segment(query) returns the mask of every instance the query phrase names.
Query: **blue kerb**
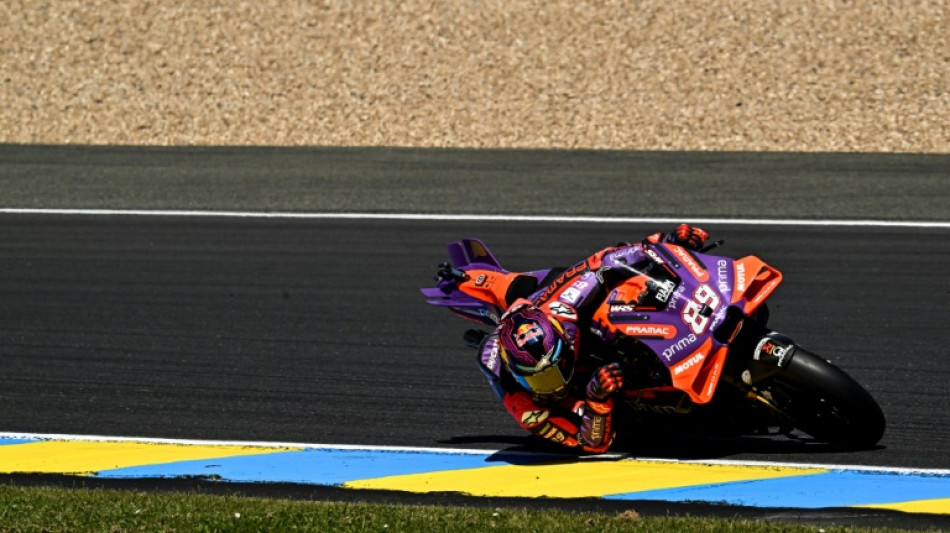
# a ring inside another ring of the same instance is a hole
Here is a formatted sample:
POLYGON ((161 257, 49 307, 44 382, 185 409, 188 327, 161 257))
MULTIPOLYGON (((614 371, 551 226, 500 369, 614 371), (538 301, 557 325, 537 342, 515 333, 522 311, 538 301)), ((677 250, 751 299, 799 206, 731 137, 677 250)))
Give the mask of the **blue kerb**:
POLYGON ((437 471, 479 468, 494 465, 487 461, 489 454, 451 454, 427 452, 315 449, 296 451, 277 451, 255 455, 184 461, 164 464, 139 466, 100 471, 96 476, 108 478, 187 477, 212 477, 226 481, 243 482, 279 482, 330 485, 339 485, 348 481, 437 471))
POLYGON ((693 501, 715 502, 734 505, 764 507, 820 508, 868 505, 945 498, 950 498, 950 476, 850 471, 833 471, 828 473, 762 480, 757 480, 606 495, 605 499, 624 500, 693 501))

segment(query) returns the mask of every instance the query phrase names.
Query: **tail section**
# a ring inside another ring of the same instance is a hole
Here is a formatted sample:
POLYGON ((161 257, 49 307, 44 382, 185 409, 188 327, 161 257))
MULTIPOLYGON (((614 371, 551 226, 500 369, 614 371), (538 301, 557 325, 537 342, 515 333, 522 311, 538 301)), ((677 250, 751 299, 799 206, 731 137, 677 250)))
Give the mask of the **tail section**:
POLYGON ((515 299, 528 297, 537 290, 540 281, 550 274, 550 269, 530 272, 510 272, 504 269, 482 241, 472 238, 450 243, 447 248, 452 263, 441 263, 437 274, 438 286, 421 289, 429 305, 445 307, 463 317, 484 324, 495 326, 502 313, 515 299))
POLYGON ((452 264, 457 268, 464 270, 471 269, 481 269, 507 272, 500 264, 488 249, 486 245, 479 239, 465 239, 452 243, 448 246, 448 250, 452 264))

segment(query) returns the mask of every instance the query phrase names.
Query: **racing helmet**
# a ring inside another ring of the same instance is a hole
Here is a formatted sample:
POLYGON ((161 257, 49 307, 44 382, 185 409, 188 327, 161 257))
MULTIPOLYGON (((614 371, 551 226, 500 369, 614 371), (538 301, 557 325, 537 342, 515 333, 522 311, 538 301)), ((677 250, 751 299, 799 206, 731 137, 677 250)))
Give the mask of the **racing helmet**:
POLYGON ((573 349, 560 324, 531 303, 526 299, 517 301, 500 319, 499 339, 500 355, 506 367, 518 383, 528 392, 541 398, 561 398, 567 395, 569 383, 574 374, 575 358, 573 349))

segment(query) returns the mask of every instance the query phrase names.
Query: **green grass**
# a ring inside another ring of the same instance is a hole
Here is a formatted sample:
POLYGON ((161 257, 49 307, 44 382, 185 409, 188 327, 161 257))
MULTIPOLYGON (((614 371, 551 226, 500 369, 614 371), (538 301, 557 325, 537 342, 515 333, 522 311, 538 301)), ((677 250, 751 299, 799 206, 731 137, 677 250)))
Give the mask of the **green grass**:
POLYGON ((634 512, 608 514, 559 512, 504 508, 411 506, 316 502, 198 494, 143 492, 99 489, 69 489, 49 487, 21 487, 0 485, 0 531, 25 532, 92 531, 113 533, 136 531, 211 532, 215 531, 374 532, 474 532, 497 531, 533 532, 671 532, 681 533, 704 532, 780 532, 884 531, 795 525, 735 520, 641 517, 634 512))

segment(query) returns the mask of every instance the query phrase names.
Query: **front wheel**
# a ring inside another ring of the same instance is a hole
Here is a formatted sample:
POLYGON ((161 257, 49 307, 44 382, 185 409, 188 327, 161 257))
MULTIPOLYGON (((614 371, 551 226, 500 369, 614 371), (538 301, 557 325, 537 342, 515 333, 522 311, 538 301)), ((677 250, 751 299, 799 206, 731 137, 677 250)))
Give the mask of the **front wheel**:
POLYGON ((885 420, 882 410, 870 394, 852 378, 833 364, 797 346, 796 350, 787 367, 776 374, 767 388, 776 407, 795 422, 796 427, 818 440, 850 448, 871 448, 882 438, 885 428, 885 420))

